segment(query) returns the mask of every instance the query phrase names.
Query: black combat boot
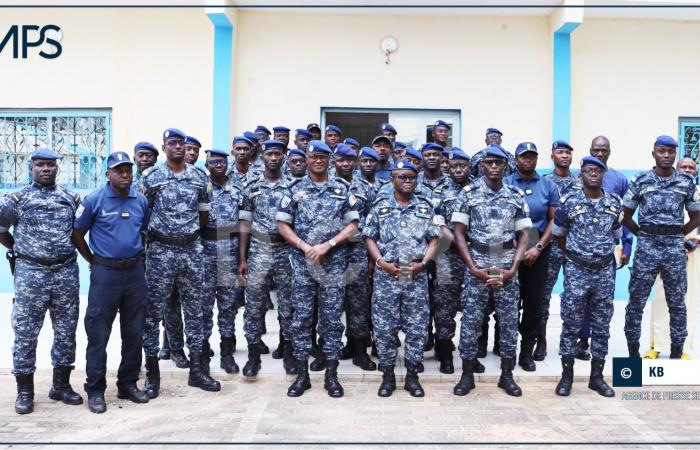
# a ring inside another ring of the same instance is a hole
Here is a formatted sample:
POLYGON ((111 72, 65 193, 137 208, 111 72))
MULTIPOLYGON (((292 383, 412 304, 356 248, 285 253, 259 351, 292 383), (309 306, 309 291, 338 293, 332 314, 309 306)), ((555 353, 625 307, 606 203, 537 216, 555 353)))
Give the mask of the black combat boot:
POLYGON ((485 318, 482 322, 482 331, 477 341, 478 345, 477 357, 482 358, 486 357, 487 353, 488 343, 488 330, 489 328, 488 323, 485 318))
POLYGON ((475 359, 474 372, 475 373, 480 374, 485 372, 485 365, 484 367, 478 359, 476 361, 475 359))
POLYGON ((404 388, 413 397, 423 397, 425 394, 423 389, 419 381, 419 378, 417 370, 418 363, 413 362, 409 361, 405 361, 406 369, 406 374, 404 388))
POLYGON ((188 386, 197 387, 206 391, 215 392, 220 391, 221 387, 220 383, 212 378, 208 374, 208 367, 204 367, 205 360, 202 358, 202 353, 190 351, 190 367, 188 381, 188 386))
POLYGON ((184 349, 177 350, 170 350, 170 357, 177 367, 182 369, 190 367, 190 362, 185 354, 184 349))
POLYGON ((278 347, 274 350, 272 351, 272 355, 271 355, 273 359, 282 359, 284 354, 284 348, 285 342, 283 337, 283 333, 281 328, 280 326, 279 335, 279 340, 278 347))
POLYGON ((93 413, 99 414, 104 413, 107 409, 106 403, 104 397, 104 392, 100 391, 99 392, 89 393, 88 396, 88 406, 89 410, 93 413))
POLYGON ((577 349, 575 355, 575 359, 586 360, 584 361, 590 360, 591 356, 588 350, 589 348, 589 344, 587 339, 579 339, 577 343, 577 349))
POLYGON ((348 360, 353 358, 354 354, 353 346, 355 342, 353 338, 348 334, 346 332, 346 343, 344 347, 340 350, 338 358, 341 360, 348 360))
POLYGON ((683 348, 684 344, 671 344, 670 360, 671 359, 680 359, 683 353, 683 348))
MULTIPOLYGON (((268 346, 262 341, 261 341, 259 345, 260 347, 260 353, 263 354, 269 354, 270 352, 270 350, 268 346)), ((265 334, 264 332, 263 334, 265 334)))
POLYGON ((383 397, 390 397, 396 388, 395 365, 381 366, 380 364, 380 369, 383 373, 382 378, 382 382, 378 390, 378 396, 383 397))
POLYGON ((297 367, 293 355, 293 345, 291 341, 284 341, 283 367, 284 367, 286 374, 291 375, 297 375, 297 367))
POLYGON ((615 392, 605 381, 603 375, 603 369, 605 364, 605 360, 601 358, 593 358, 591 361, 591 372, 588 387, 604 397, 615 397, 615 392))
POLYGON ((71 371, 75 368, 72 366, 58 366, 53 369, 53 384, 49 392, 49 398, 53 400, 59 400, 68 405, 79 405, 83 403, 83 398, 72 389, 69 380, 71 371))
POLYGON ((498 387, 504 389, 508 395, 515 396, 522 396, 522 391, 518 385, 514 382, 512 371, 514 367, 515 362, 514 358, 501 358, 501 375, 498 382, 498 387))
POLYGON ((310 355, 315 358, 318 358, 322 353, 322 347, 321 342, 322 338, 317 336, 316 326, 313 326, 311 333, 311 350, 310 355))
POLYGON ((202 344, 201 368, 203 369, 208 376, 210 373, 210 367, 211 357, 213 356, 213 352, 210 347, 209 340, 204 340, 202 344))
POLYGON ((544 361, 547 354, 546 329, 547 320, 545 320, 540 323, 539 333, 537 339, 537 343, 534 351, 533 356, 534 361, 544 361))
POLYGON ((146 362, 145 360, 146 370, 146 377, 144 386, 144 390, 151 400, 152 399, 157 398, 159 394, 160 380, 159 361, 157 357, 152 357, 146 356, 146 362))
POLYGON ((452 344, 451 340, 447 339, 437 339, 435 346, 435 351, 436 357, 440 363, 439 370, 442 373, 446 374, 450 374, 454 373, 454 369, 452 349, 452 344))
POLYGON ((373 362, 367 353, 365 342, 367 341, 364 337, 359 339, 353 339, 351 345, 353 352, 352 361, 354 365, 359 367, 367 371, 373 371, 377 369, 376 363, 373 362))
POLYGON ((639 348, 640 346, 639 342, 633 342, 629 341, 627 342, 629 357, 632 358, 640 358, 639 348))
POLYGON ((336 398, 343 397, 344 393, 343 387, 338 380, 337 368, 339 364, 338 360, 327 360, 327 367, 324 378, 324 389, 327 390, 329 396, 336 398))
POLYGON ((295 360, 296 365, 297 369, 297 377, 288 389, 287 395, 290 397, 298 397, 303 395, 305 391, 311 388, 310 379, 308 369, 308 360, 295 360))
POLYGON ((318 342, 319 350, 317 353, 317 355, 310 365, 309 367, 311 371, 315 371, 316 372, 325 370, 327 366, 326 363, 326 358, 323 352, 324 342, 324 338, 319 335, 318 342))
POLYGON ((242 370, 243 376, 248 377, 256 377, 261 367, 260 348, 258 344, 250 344, 248 348, 248 360, 244 366, 242 370))
POLYGON ((15 412, 18 414, 28 414, 33 412, 34 386, 33 378, 35 374, 31 373, 32 374, 18 375, 16 377, 17 391, 17 395, 15 403, 15 412))
MULTIPOLYGON (((428 330, 428 336, 426 342, 424 346, 424 351, 429 351, 433 349, 435 344, 435 338, 434 336, 432 322, 432 318, 428 330)), ((397 349, 398 347, 400 345, 397 345, 397 349)))
POLYGON ((532 372, 536 370, 536 365, 533 359, 533 349, 535 342, 535 340, 531 338, 523 338, 521 341, 520 355, 519 353, 518 363, 525 371, 532 372))
POLYGON ((556 387, 555 391, 556 395, 563 396, 569 396, 571 391, 574 378, 574 372, 573 370, 575 359, 573 356, 566 356, 561 358, 562 370, 562 374, 561 378, 556 387))
POLYGON ((169 339, 166 330, 164 329, 162 333, 162 346, 158 356, 160 360, 166 360, 170 359, 170 355, 171 353, 169 339))
POLYGON ((493 348, 492 350, 494 355, 500 356, 500 336, 499 325, 497 321, 495 321, 494 336, 494 343, 493 348))
POLYGON ((232 374, 236 374, 240 371, 239 367, 236 362, 233 355, 234 351, 234 346, 235 338, 230 337, 228 338, 222 336, 220 346, 220 367, 224 369, 226 373, 232 374))
POLYGON ((462 359, 462 374, 459 381, 455 386, 453 390, 454 395, 460 396, 464 396, 468 394, 471 390, 475 388, 474 375, 474 367, 477 361, 476 359, 462 359))

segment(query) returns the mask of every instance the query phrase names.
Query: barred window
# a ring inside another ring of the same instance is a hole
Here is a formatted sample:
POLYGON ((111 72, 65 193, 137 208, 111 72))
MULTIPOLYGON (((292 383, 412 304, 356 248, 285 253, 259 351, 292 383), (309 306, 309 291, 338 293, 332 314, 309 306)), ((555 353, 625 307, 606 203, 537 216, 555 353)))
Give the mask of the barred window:
POLYGON ((680 147, 679 152, 679 157, 687 156, 697 162, 695 163, 700 163, 700 117, 681 117, 679 121, 679 131, 680 137, 679 141, 680 147))
POLYGON ((31 181, 30 158, 32 152, 39 148, 46 147, 58 152, 63 158, 59 161, 58 184, 75 189, 93 189, 102 184, 106 160, 111 150, 111 110, 7 110, 0 110, 0 189, 13 189, 25 185, 31 181))

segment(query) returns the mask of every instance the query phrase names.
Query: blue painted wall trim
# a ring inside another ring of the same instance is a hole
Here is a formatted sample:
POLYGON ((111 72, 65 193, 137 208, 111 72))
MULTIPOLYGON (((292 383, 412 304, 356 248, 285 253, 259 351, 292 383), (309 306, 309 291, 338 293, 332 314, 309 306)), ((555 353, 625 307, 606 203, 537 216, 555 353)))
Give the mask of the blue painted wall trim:
POLYGON ((579 23, 566 22, 553 34, 553 108, 552 131, 552 141, 559 139, 570 141, 571 113, 571 60, 570 33, 578 27, 579 23))
POLYGON ((233 32, 233 27, 227 16, 223 13, 206 14, 214 26, 214 52, 213 75, 213 105, 212 118, 213 124, 212 139, 213 147, 224 150, 229 149, 232 91, 231 93, 232 70, 233 32))

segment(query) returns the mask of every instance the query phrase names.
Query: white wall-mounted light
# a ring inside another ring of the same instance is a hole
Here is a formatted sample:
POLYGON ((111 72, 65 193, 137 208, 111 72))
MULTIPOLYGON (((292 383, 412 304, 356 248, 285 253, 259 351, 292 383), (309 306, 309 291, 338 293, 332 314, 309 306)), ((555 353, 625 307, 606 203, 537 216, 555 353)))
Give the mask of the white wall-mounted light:
POLYGON ((398 44, 397 39, 391 36, 387 36, 382 39, 380 45, 381 49, 384 53, 385 57, 385 64, 390 64, 390 55, 398 50, 398 44))

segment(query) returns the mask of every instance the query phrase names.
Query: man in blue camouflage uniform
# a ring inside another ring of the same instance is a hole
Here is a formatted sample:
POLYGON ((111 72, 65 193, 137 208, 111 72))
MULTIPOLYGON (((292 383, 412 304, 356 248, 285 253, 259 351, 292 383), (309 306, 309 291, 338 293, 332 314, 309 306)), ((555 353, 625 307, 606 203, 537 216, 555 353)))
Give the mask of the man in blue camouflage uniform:
POLYGON ((386 136, 377 136, 372 140, 371 148, 378 154, 379 158, 376 170, 375 171, 375 178, 382 180, 388 183, 391 175, 391 164, 389 160, 390 156, 392 155, 393 145, 392 141, 386 136))
POLYGON ((259 176, 259 172, 256 172, 250 165, 250 159, 255 151, 256 144, 245 136, 235 136, 232 143, 231 155, 234 157, 234 164, 228 170, 226 176, 233 182, 243 187, 259 176))
POLYGON ((221 338, 220 347, 220 366, 228 373, 239 373, 239 368, 233 356, 236 344, 235 331, 236 302, 242 289, 236 275, 238 267, 238 230, 239 210, 243 203, 242 187, 233 179, 227 177, 228 161, 228 153, 224 150, 213 149, 207 151, 206 162, 211 184, 209 220, 201 230, 204 253, 204 284, 202 308, 203 320, 203 345, 202 357, 206 359, 205 368, 209 361, 209 341, 213 327, 213 311, 215 301, 217 308, 217 323, 221 338))
POLYGON ((255 177, 259 176, 263 171, 264 167, 261 155, 261 142, 257 134, 253 132, 249 131, 244 131, 243 136, 249 140, 253 145, 249 159, 249 163, 250 169, 255 177))
POLYGON ((414 397, 424 397, 424 391, 418 380, 418 366, 423 358, 423 347, 426 341, 429 318, 427 263, 435 256, 441 226, 445 224, 443 218, 434 214, 432 206, 428 200, 413 193, 416 185, 417 168, 407 161, 402 160, 395 162, 392 174, 393 194, 376 200, 368 216, 362 231, 370 257, 376 264, 372 302, 372 315, 379 359, 383 376, 378 395, 382 397, 389 397, 396 388, 394 368, 397 355, 397 350, 394 336, 401 330, 405 333, 405 365, 407 371, 404 388, 414 397))
POLYGON ((461 396, 468 394, 474 387, 474 370, 478 348, 478 338, 482 331, 483 316, 489 297, 493 297, 500 328, 501 375, 498 384, 508 395, 519 396, 523 393, 512 377, 515 360, 518 326, 519 283, 516 275, 527 246, 527 230, 533 225, 528 216, 528 207, 519 189, 503 184, 503 177, 507 164, 508 155, 498 147, 492 146, 485 149, 485 154, 480 163, 483 176, 460 192, 451 220, 455 223, 454 238, 459 253, 466 265, 465 288, 462 294, 462 320, 460 334, 459 352, 462 359, 462 375, 453 392, 461 396))
POLYGON ((76 255, 76 248, 72 240, 72 223, 80 202, 79 195, 56 184, 59 154, 49 149, 37 149, 31 156, 31 166, 32 182, 22 189, 7 196, 0 208, 0 242, 11 251, 10 257, 16 258, 14 270, 15 295, 12 313, 12 325, 15 336, 13 348, 13 373, 16 377, 17 391, 15 410, 19 415, 33 412, 34 385, 33 378, 36 367, 36 349, 38 338, 48 309, 54 333, 51 357, 53 368, 53 385, 49 392, 49 398, 71 405, 81 404, 84 399, 72 389, 69 380, 75 358, 76 341, 75 336, 79 313, 79 272, 76 255), (9 232, 12 227, 14 235, 9 232))
POLYGON ((346 314, 346 334, 348 341, 347 345, 343 350, 342 360, 352 358, 353 364, 365 370, 376 371, 376 365, 366 352, 367 345, 370 341, 370 291, 368 283, 369 272, 367 251, 361 237, 362 225, 374 201, 375 193, 374 189, 370 183, 362 178, 353 176, 357 157, 355 151, 346 144, 337 144, 334 155, 334 164, 337 176, 350 184, 350 191, 357 200, 357 208, 360 214, 359 227, 358 233, 352 236, 347 246, 348 254, 344 302, 344 310, 346 314))
POLYGON ((687 334, 687 317, 684 299, 687 288, 687 272, 685 259, 684 236, 700 224, 700 197, 691 176, 675 169, 677 143, 672 137, 663 135, 657 138, 652 153, 656 163, 652 170, 634 175, 624 198, 624 222, 630 231, 638 237, 637 246, 629 286, 629 302, 626 308, 625 331, 630 357, 639 357, 639 343, 643 310, 654 283, 659 273, 662 280, 670 315, 671 358, 680 359, 687 334), (689 221, 684 225, 684 207, 688 211, 689 221), (634 221, 633 214, 638 207, 638 224, 634 221))
POLYGON ((349 189, 349 183, 337 178, 328 179, 328 167, 331 149, 322 141, 310 141, 307 152, 308 176, 291 183, 287 193, 281 200, 277 216, 278 233, 292 246, 292 269, 295 276, 292 283, 292 293, 293 317, 292 322, 294 355, 297 365, 297 378, 288 390, 288 396, 300 396, 311 386, 308 371, 308 358, 311 348, 311 332, 315 299, 318 299, 319 328, 325 337, 323 349, 327 363, 324 386, 331 397, 343 397, 343 389, 337 378, 338 357, 344 327, 341 320, 344 291, 345 272, 347 267, 347 250, 344 244, 357 232, 359 216, 356 199, 349 189))
POLYGON ((381 186, 387 183, 386 179, 377 178, 376 173, 380 158, 379 154, 373 149, 369 147, 362 147, 358 153, 359 167, 359 173, 355 176, 361 176, 364 180, 368 181, 375 191, 378 191, 381 186))
POLYGON ((337 125, 330 124, 325 127, 324 140, 325 144, 333 151, 336 145, 342 141, 342 131, 337 125))
POLYGON ((147 169, 155 165, 158 157, 158 151, 154 145, 148 142, 139 142, 134 147, 134 164, 136 167, 136 172, 134 175, 133 184, 136 189, 140 191, 141 187, 142 174, 147 169))
MULTIPOLYGON (((501 146, 503 133, 496 128, 487 128, 485 135, 485 142, 486 146, 495 145, 501 146)), ((474 154, 471 160, 471 165, 472 177, 475 179, 483 176, 483 172, 481 172, 480 163, 481 159, 485 156, 485 149, 484 149, 474 154)), ((505 177, 515 172, 515 158, 512 153, 506 151, 508 158, 508 165, 505 172, 505 177)))
POLYGON ((190 355, 189 385, 210 391, 220 391, 220 384, 208 375, 209 368, 204 364, 208 361, 202 357, 203 332, 202 294, 199 290, 203 284, 203 249, 200 237, 200 226, 207 224, 210 207, 208 180, 201 172, 184 161, 186 134, 179 130, 170 128, 163 133, 163 148, 167 158, 166 163, 152 168, 144 173, 143 192, 149 201, 150 219, 148 230, 149 243, 146 259, 148 291, 148 310, 143 335, 147 374, 145 389, 152 399, 158 396, 160 384, 160 375, 158 361, 158 335, 159 323, 163 318, 164 303, 171 302, 176 287, 185 317, 185 332, 190 355))
POLYGON ((287 194, 289 183, 283 175, 281 170, 284 159, 284 144, 270 139, 262 144, 265 170, 262 176, 251 182, 245 189, 243 205, 240 210, 241 226, 241 246, 239 254, 239 273, 248 281, 245 290, 247 299, 244 314, 244 330, 248 345, 248 360, 243 369, 243 374, 247 377, 256 377, 261 367, 262 338, 269 291, 276 289, 278 305, 278 316, 282 338, 282 349, 285 371, 289 374, 296 374, 292 352, 292 335, 291 322, 292 318, 291 293, 292 272, 289 258, 290 254, 289 246, 278 233, 276 220, 277 209, 281 199, 287 194), (246 257, 246 245, 252 232, 252 238, 249 252, 246 257))
MULTIPOLYGON (((392 142, 393 144, 391 156, 392 162, 395 162, 404 158, 406 150, 408 147, 404 142, 393 140, 392 142)), ((420 172, 420 166, 416 166, 418 169, 420 172)))
POLYGON ((561 248, 565 249, 564 290, 561 299, 561 317, 563 322, 559 349, 562 365, 562 377, 555 390, 556 395, 566 396, 570 394, 573 382, 573 373, 578 334, 581 328, 586 303, 591 315, 592 357, 589 387, 605 397, 614 397, 614 392, 604 380, 602 374, 608 349, 609 325, 614 311, 615 265, 614 248, 622 232, 622 200, 615 194, 605 192, 602 187, 606 165, 596 158, 588 156, 581 160, 581 185, 575 185, 569 188, 555 214, 553 233, 561 248))
MULTIPOLYGON (((546 339, 546 327, 549 316, 549 310, 552 292, 558 278, 564 259, 564 255, 557 242, 552 244, 551 247, 548 265, 548 271, 544 289, 544 294, 541 306, 541 316, 539 332, 536 347, 533 354, 534 361, 543 361, 546 355, 547 346, 546 339)), ((570 188, 579 181, 579 175, 571 172, 570 167, 572 160, 573 147, 564 140, 557 140, 552 145, 551 159, 554 165, 554 169, 551 173, 544 175, 544 179, 549 179, 557 188, 560 198, 567 193, 570 188)))
POLYGON ((306 174, 306 155, 305 151, 298 149, 292 149, 287 153, 286 163, 284 163, 283 173, 288 181, 292 181, 297 178, 303 178, 306 174))

